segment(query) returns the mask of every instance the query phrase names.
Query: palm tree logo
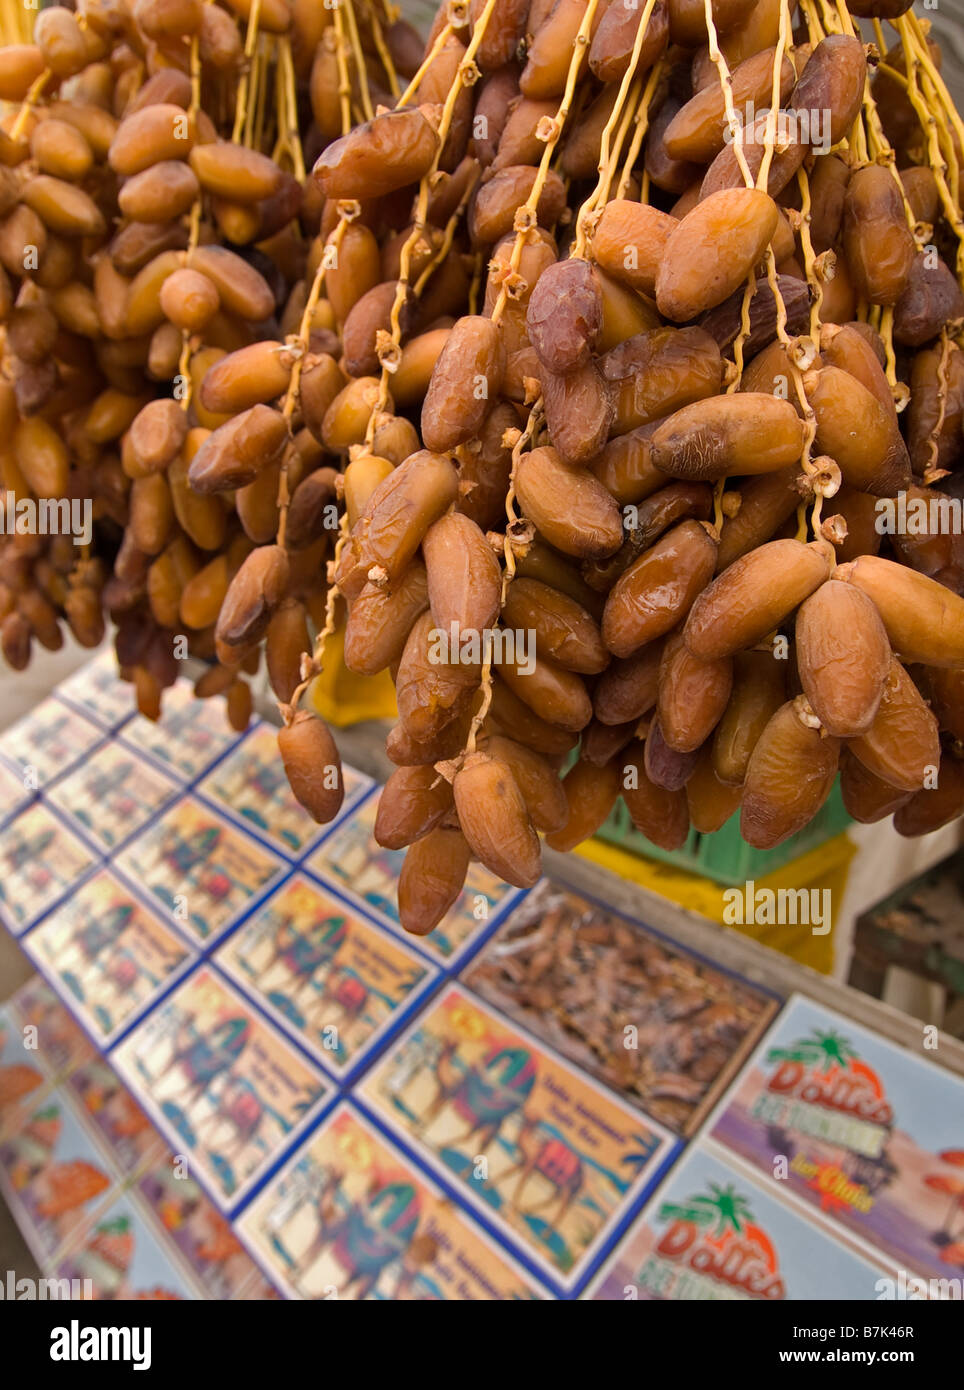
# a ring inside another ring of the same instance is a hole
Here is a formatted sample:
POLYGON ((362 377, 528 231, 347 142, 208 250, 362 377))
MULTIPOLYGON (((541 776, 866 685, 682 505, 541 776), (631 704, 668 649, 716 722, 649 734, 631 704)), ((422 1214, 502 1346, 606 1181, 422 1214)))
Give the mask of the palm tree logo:
POLYGON ((814 1028, 811 1036, 800 1040, 786 1048, 778 1047, 768 1050, 767 1062, 796 1061, 827 1074, 836 1066, 846 1070, 851 1061, 858 1061, 858 1054, 846 1038, 832 1030, 826 1031, 814 1028))
POLYGON ((725 1187, 711 1181, 709 1185, 710 1196, 700 1195, 691 1199, 685 1204, 666 1203, 660 1209, 660 1220, 685 1220, 701 1227, 716 1226, 710 1234, 710 1239, 719 1240, 729 1231, 739 1235, 754 1218, 747 1201, 730 1183, 725 1187))

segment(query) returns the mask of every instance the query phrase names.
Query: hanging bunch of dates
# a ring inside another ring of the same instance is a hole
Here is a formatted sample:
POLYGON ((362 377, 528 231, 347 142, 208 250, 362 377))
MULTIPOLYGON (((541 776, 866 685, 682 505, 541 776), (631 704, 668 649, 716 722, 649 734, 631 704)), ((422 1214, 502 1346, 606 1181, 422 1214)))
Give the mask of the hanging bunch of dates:
POLYGON ((119 662, 151 715, 187 653, 208 661, 197 695, 225 695, 232 723, 244 728, 262 652, 283 719, 279 750, 297 799, 322 823, 337 814, 343 793, 337 746, 309 696, 334 647, 359 678, 392 674, 398 707, 375 832, 381 845, 406 851, 398 898, 405 927, 428 933, 458 897, 471 859, 524 888, 541 874, 541 844, 568 851, 599 829, 621 797, 636 828, 666 850, 739 814, 745 841, 769 849, 805 827, 839 780, 849 814, 917 836, 964 812, 964 317, 963 124, 948 96, 927 26, 898 0, 448 0, 425 42, 384 3, 104 1, 40 15, 32 43, 0 51, 0 97, 11 104, 0 135, 0 312, 5 340, 0 469, 8 497, 90 505, 85 534, 6 534, 0 552, 0 642, 11 665, 26 665, 32 642, 56 646, 62 621, 92 646, 113 623, 119 662))

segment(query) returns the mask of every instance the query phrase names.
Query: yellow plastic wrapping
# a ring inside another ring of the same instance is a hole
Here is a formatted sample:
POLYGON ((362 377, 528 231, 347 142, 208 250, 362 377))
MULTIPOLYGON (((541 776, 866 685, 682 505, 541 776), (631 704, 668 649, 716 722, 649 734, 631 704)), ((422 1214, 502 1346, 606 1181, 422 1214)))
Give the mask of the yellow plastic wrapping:
MULTIPOLYGON (((846 889, 850 863, 857 849, 844 833, 771 873, 755 881, 757 889, 813 889, 830 891, 832 930, 824 935, 815 935, 807 925, 734 925, 734 929, 824 974, 833 972, 835 918, 846 889)), ((661 861, 649 860, 594 838, 578 848, 577 852, 624 878, 634 881, 687 909, 723 924, 725 906, 724 885, 661 861)))
POLYGON ((397 713, 394 687, 388 671, 384 671, 374 678, 355 674, 348 670, 344 662, 344 628, 342 624, 326 641, 322 673, 315 679, 308 691, 308 699, 315 710, 327 723, 343 728, 370 719, 396 719, 397 713))

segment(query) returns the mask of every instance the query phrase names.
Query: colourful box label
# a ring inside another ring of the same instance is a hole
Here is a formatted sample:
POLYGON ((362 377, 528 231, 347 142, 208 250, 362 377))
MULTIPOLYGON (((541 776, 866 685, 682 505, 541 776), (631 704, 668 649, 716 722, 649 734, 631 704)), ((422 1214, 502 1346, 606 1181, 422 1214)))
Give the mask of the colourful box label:
POLYGON ((98 1055, 72 1072, 65 1084, 89 1124, 106 1146, 118 1171, 125 1177, 131 1176, 159 1157, 166 1149, 163 1140, 140 1105, 107 1061, 98 1055))
POLYGON ((59 989, 81 1020, 99 1041, 108 1042, 190 964, 194 956, 183 941, 106 869, 95 874, 38 926, 28 939, 29 952, 45 972, 59 981, 59 989))
MULTIPOLYGON (((278 749, 278 730, 268 723, 258 723, 241 742, 200 784, 198 790, 216 804, 223 812, 236 818, 282 853, 295 859, 328 830, 317 825, 298 803, 290 789, 278 749)), ((372 780, 346 765, 342 768, 345 796, 341 815, 347 813, 372 786, 372 780)))
POLYGON ((120 736, 121 740, 138 751, 149 754, 186 781, 191 781, 204 773, 239 737, 229 726, 222 699, 198 699, 188 681, 179 680, 174 686, 164 691, 161 718, 155 722, 138 715, 122 728, 120 736))
POLYGON ((84 759, 105 736, 102 729, 66 704, 52 698, 43 702, 33 711, 4 732, 0 738, 0 754, 21 777, 23 784, 34 789, 42 787, 54 778, 68 771, 84 759))
POLYGON ((695 1301, 876 1300, 882 1271, 819 1229, 803 1215, 773 1197, 741 1170, 715 1153, 696 1146, 686 1152, 583 1296, 607 1301, 664 1300, 695 1301))
MULTIPOLYGON (((377 795, 373 795, 333 832, 305 862, 309 870, 353 899, 395 931, 401 931, 397 902, 397 883, 405 852, 385 849, 378 845, 372 834, 377 810, 377 795)), ((520 893, 474 862, 470 867, 463 892, 451 910, 428 937, 415 938, 419 947, 445 963, 460 956, 487 931, 494 920, 520 893)))
POLYGON ((614 1225, 653 1178, 672 1145, 669 1134, 459 988, 450 988, 391 1048, 358 1088, 358 1094, 390 1121, 419 1153, 457 1182, 461 1191, 566 1286, 576 1283, 614 1225))
POLYGON ((268 901, 259 907, 216 953, 216 962, 245 988, 277 1022, 339 1076, 355 1065, 390 1027, 394 1017, 438 976, 433 967, 396 939, 320 887, 300 875, 282 885, 268 901))
POLYGON ((149 828, 117 855, 116 864, 135 886, 163 909, 163 915, 202 944, 220 936, 254 900, 288 869, 282 860, 195 799, 187 797, 162 814, 149 828))
POLYGON ((144 827, 160 809, 175 798, 181 790, 178 784, 143 759, 116 742, 111 742, 94 751, 86 761, 58 783, 49 794, 50 802, 76 822, 103 853, 109 853, 144 827))
POLYGON ((224 1207, 237 1204, 318 1111, 328 1092, 328 1085, 300 1054, 207 966, 202 966, 119 1044, 111 1059, 178 1153, 188 1156, 190 1168, 224 1207))
POLYGON ((0 836, 0 914, 13 934, 19 935, 46 913, 96 861, 94 853, 43 804, 37 803, 25 810, 5 828, 0 836))
POLYGON ((285 1292, 295 1298, 412 1301, 529 1300, 540 1296, 534 1284, 408 1160, 353 1109, 344 1103, 321 1125, 254 1201, 239 1223, 242 1234, 285 1292))
POLYGON ((803 997, 795 996, 763 1039, 708 1127, 714 1138, 758 1168, 769 1182, 813 1209, 838 1232, 862 1240, 902 1267, 932 1278, 963 1277, 964 1252, 964 1080, 803 997))
POLYGON ((31 786, 25 785, 25 776, 27 781, 34 780, 26 774, 18 774, 0 763, 0 821, 4 822, 14 818, 37 797, 37 791, 31 786))
POLYGON ((16 1130, 27 1113, 34 1108, 39 1098, 52 1083, 50 1074, 45 1067, 40 1049, 31 1033, 7 1005, 0 1008, 0 1138, 16 1130))
POLYGON ((82 1241, 62 1262, 57 1272, 59 1277, 79 1281, 82 1295, 98 1301, 153 1301, 194 1300, 199 1296, 188 1278, 164 1249, 146 1214, 134 1196, 128 1193, 119 1198, 98 1218, 82 1241))
POLYGON ((96 1054, 91 1042, 53 990, 40 976, 34 976, 21 987, 9 1002, 8 1009, 31 1046, 35 1047, 45 1069, 56 1079, 62 1079, 96 1054))
POLYGON ((260 1272, 236 1234, 233 1226, 217 1209, 194 1180, 185 1172, 183 1158, 166 1153, 138 1181, 138 1190, 164 1232, 166 1240, 174 1247, 202 1286, 208 1299, 224 1300, 238 1298, 260 1272))
POLYGON ((54 1090, 29 1115, 16 1134, 8 1135, 0 1146, 0 1182, 20 1229, 42 1267, 47 1265, 70 1243, 116 1190, 116 1180, 112 1170, 62 1090, 54 1090))
POLYGON ((57 694, 109 729, 115 729, 136 711, 136 701, 133 684, 120 679, 117 659, 113 650, 108 650, 82 667, 57 687, 57 694))

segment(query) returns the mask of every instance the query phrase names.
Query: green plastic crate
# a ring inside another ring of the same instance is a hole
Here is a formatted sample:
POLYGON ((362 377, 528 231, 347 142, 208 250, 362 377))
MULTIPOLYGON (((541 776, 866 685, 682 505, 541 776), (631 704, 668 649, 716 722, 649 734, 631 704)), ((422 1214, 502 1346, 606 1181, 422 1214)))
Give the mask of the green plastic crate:
POLYGON ((841 833, 852 823, 843 805, 838 779, 827 801, 807 827, 772 850, 755 849, 744 842, 740 835, 738 811, 717 833, 703 834, 691 829, 685 845, 677 851, 665 851, 654 845, 634 827, 624 802, 620 799, 613 813, 597 833, 598 838, 644 857, 670 863, 721 883, 736 885, 762 878, 841 833))

